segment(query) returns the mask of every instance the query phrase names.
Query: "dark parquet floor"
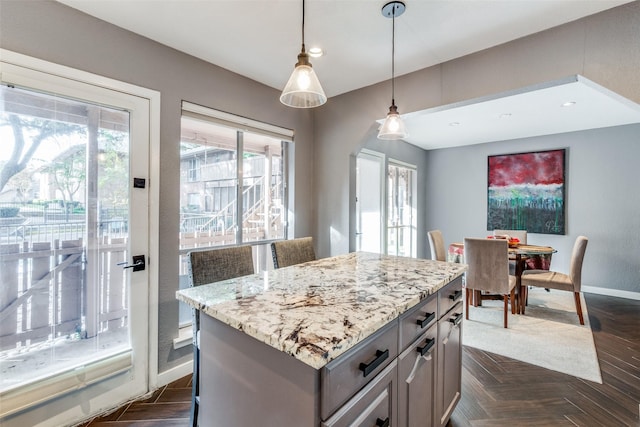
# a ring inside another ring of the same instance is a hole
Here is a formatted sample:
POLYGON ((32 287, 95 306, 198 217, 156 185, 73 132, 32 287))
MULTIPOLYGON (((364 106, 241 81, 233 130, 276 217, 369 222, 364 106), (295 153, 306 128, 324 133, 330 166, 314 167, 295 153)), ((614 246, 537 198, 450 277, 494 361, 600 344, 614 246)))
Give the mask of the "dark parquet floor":
MULTIPOLYGON (((589 294, 585 295, 604 384, 598 384, 469 347, 463 347, 462 397, 449 423, 449 427, 524 426, 582 426, 587 427, 640 426, 640 301, 589 294)), ((108 415, 87 422, 81 427, 187 427, 189 423, 190 378, 186 377, 158 390, 149 398, 129 404, 108 415)))

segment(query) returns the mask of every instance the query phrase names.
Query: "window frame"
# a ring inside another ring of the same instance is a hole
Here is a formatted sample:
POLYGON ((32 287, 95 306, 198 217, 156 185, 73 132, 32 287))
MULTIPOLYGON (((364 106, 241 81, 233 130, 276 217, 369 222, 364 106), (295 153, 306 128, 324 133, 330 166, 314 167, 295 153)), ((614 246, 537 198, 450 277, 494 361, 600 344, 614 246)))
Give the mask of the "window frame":
MULTIPOLYGON (((236 161, 235 194, 236 199, 235 214, 238 222, 235 237, 235 243, 211 246, 202 246, 196 249, 179 247, 178 252, 180 263, 180 281, 183 287, 186 280, 183 269, 184 257, 192 250, 248 245, 256 247, 264 246, 264 248, 254 248, 254 251, 267 251, 271 242, 288 239, 293 218, 293 211, 290 201, 289 191, 293 168, 292 160, 293 154, 294 132, 291 130, 213 109, 185 101, 183 101, 181 119, 186 117, 228 128, 236 132, 236 161), (282 237, 253 241, 243 241, 242 219, 244 199, 243 195, 244 187, 244 136, 247 132, 280 140, 280 151, 276 154, 280 157, 283 187, 282 192, 282 208, 284 212, 282 237)), ((190 334, 191 324, 185 320, 186 316, 183 312, 179 318, 178 337, 174 339, 173 345, 175 349, 189 345, 191 338, 190 334)), ((270 258, 270 254, 262 254, 261 259, 255 261, 259 267, 261 262, 268 270, 273 266, 263 259, 270 258)), ((219 193, 229 191, 228 197, 232 197, 232 191, 225 187, 219 187, 219 193)), ((204 174, 202 168, 207 166, 200 162, 199 167, 200 175, 204 174)), ((186 178, 188 182, 192 182, 189 167, 186 178)), ((215 198, 211 202, 211 207, 215 208, 215 198)), ((256 273, 261 270, 256 267, 256 273)))

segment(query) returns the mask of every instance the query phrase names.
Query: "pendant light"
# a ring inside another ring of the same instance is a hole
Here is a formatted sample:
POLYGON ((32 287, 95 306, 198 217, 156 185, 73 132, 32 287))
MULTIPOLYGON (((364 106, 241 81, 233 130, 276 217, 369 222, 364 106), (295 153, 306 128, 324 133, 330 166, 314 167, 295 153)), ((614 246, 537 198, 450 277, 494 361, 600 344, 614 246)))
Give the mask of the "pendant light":
POLYGON ((391 79, 392 89, 392 101, 386 118, 378 133, 378 138, 385 140, 396 140, 406 138, 407 134, 404 123, 398 112, 395 103, 395 83, 394 79, 395 75, 395 17, 402 15, 405 10, 405 4, 400 1, 391 1, 383 6, 382 11, 383 17, 392 18, 392 75, 391 79))
POLYGON ((301 52, 298 56, 298 61, 280 97, 280 101, 285 105, 296 108, 310 108, 319 106, 325 103, 327 98, 314 71, 310 62, 308 53, 305 52, 304 30, 305 8, 305 1, 302 1, 302 47, 301 52))

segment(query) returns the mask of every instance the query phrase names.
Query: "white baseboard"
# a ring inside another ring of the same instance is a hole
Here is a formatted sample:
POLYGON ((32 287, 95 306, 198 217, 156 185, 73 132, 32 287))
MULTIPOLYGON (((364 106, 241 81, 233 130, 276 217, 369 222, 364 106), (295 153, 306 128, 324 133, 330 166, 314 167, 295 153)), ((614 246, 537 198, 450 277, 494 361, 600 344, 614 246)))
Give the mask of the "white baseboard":
POLYGON ((188 375, 192 374, 193 370, 193 362, 189 361, 163 372, 158 374, 157 382, 158 380, 157 386, 161 387, 181 378, 188 375))
POLYGON ((606 288, 587 286, 582 286, 581 289, 582 292, 590 293, 609 296, 629 299, 636 300, 640 300, 640 292, 636 292, 628 291, 606 288))

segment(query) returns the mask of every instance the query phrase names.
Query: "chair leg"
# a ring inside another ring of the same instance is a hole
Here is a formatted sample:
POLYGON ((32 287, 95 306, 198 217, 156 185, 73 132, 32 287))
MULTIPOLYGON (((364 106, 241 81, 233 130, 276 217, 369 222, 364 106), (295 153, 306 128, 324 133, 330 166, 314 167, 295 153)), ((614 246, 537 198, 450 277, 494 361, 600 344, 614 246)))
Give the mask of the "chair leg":
POLYGON ((190 423, 192 427, 198 427, 199 399, 199 361, 200 357, 199 350, 194 342, 193 366, 192 387, 192 397, 190 413, 190 423))
POLYGON ((579 319, 581 325, 584 325, 583 313, 582 312, 581 303, 580 292, 574 292, 574 297, 576 308, 576 309, 579 319))
POLYGON ((508 328, 507 327, 508 309, 509 297, 506 293, 503 297, 504 305, 504 328, 508 328))
POLYGON ((511 290, 510 294, 511 312, 514 316, 516 313, 516 300, 515 287, 511 290))

